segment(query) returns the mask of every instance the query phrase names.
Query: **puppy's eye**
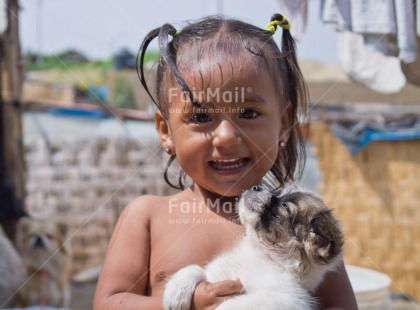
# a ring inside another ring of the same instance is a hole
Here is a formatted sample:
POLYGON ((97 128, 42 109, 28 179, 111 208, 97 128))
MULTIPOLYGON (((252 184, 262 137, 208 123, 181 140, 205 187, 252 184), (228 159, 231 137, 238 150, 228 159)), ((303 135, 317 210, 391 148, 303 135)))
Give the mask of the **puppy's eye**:
POLYGON ((46 236, 48 239, 52 239, 53 238, 52 234, 47 233, 46 236))
POLYGON ((316 218, 315 218, 311 220, 310 225, 310 232, 314 233, 318 233, 316 231, 316 218))
POLYGON ((281 203, 281 205, 285 210, 286 208, 287 212, 290 212, 290 210, 287 204, 285 203, 281 203))

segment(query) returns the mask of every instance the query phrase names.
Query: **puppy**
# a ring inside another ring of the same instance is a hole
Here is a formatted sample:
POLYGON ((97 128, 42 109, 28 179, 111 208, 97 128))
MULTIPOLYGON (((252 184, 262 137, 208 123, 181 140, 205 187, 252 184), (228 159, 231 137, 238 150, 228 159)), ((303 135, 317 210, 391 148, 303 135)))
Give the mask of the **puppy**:
POLYGON ((66 241, 68 229, 66 224, 53 222, 49 220, 38 220, 25 217, 20 219, 17 224, 16 243, 25 267, 26 276, 25 281, 19 293, 19 301, 22 307, 37 305, 46 305, 54 307, 68 307, 70 300, 70 284, 71 256, 69 242, 66 241))
POLYGON ((233 249, 221 254, 208 264, 204 269, 196 265, 187 266, 173 275, 166 284, 163 299, 164 309, 190 309, 191 301, 196 285, 203 281, 215 282, 229 279, 233 280, 239 277, 244 287, 244 293, 228 299, 217 307, 217 309, 283 309, 294 310, 311 309, 316 307, 316 301, 312 295, 322 280, 326 272, 334 269, 340 259, 343 243, 343 234, 337 221, 321 199, 316 195, 293 186, 282 189, 279 194, 255 186, 243 194, 239 203, 239 217, 245 228, 245 235, 233 249))

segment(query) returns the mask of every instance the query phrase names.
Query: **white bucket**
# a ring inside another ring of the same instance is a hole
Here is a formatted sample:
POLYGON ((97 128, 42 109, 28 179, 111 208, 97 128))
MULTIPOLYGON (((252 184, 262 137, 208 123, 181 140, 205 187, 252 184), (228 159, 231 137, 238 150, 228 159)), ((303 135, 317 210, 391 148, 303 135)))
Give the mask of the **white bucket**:
POLYGON ((391 283, 391 279, 387 275, 370 269, 354 266, 346 265, 346 269, 355 294, 359 310, 391 310, 391 297, 388 288, 391 283))

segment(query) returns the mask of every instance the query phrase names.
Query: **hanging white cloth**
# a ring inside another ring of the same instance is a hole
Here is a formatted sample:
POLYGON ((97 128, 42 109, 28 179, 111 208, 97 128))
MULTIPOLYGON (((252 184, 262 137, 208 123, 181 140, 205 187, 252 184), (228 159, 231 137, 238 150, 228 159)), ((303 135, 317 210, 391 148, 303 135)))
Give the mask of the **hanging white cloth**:
POLYGON ((395 57, 385 55, 380 52, 367 48, 364 44, 363 36, 353 32, 343 31, 338 34, 338 52, 340 64, 347 75, 354 80, 378 92, 385 93, 395 93, 400 91, 406 84, 406 79, 401 69, 400 60, 395 57))

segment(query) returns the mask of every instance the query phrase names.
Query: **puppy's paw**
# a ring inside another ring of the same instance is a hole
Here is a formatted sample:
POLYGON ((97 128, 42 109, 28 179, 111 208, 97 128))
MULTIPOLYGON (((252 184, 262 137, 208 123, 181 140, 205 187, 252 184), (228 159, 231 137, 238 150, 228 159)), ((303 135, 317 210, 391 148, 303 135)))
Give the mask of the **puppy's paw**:
POLYGON ((206 276, 203 269, 197 265, 192 265, 184 268, 175 273, 169 280, 165 286, 165 290, 163 296, 163 305, 165 310, 189 310, 191 305, 191 301, 196 287, 199 283, 206 280, 206 276))

